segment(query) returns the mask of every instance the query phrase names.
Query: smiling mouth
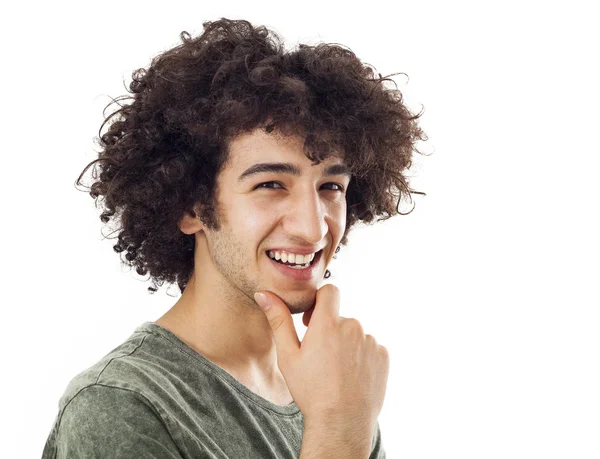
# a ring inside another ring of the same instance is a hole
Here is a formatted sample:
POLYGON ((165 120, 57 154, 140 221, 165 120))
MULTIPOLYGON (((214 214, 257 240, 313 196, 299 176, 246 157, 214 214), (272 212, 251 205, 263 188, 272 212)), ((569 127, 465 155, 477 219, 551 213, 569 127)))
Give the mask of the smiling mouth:
POLYGON ((322 249, 315 253, 314 259, 309 262, 304 264, 297 265, 299 264, 285 262, 281 260, 277 260, 269 255, 268 251, 265 252, 268 258, 277 263, 288 267, 294 269, 306 269, 311 267, 319 262, 323 249, 322 249))

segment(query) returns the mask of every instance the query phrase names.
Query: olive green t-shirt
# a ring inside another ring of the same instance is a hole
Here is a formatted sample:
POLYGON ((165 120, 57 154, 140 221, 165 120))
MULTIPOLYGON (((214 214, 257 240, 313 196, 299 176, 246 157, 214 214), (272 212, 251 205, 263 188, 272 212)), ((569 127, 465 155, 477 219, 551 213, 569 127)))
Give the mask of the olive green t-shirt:
MULTIPOLYGON (((197 352, 165 328, 151 322, 145 322, 126 340, 98 362, 72 379, 59 401, 59 411, 45 445, 42 459, 91 458, 222 459, 299 458, 304 422, 303 415, 295 402, 285 406, 277 405, 254 393, 226 371, 197 352)), ((380 430, 377 421, 370 459, 385 459, 380 430)))

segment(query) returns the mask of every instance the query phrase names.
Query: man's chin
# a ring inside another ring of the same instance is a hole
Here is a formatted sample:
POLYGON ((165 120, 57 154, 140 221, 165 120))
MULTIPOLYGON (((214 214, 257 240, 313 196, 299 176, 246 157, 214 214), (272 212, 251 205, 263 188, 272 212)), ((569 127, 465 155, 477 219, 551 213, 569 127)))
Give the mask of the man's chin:
POLYGON ((316 292, 313 294, 309 294, 301 296, 297 295, 289 295, 281 296, 282 299, 288 307, 289 310, 292 315, 304 313, 310 309, 315 305, 316 296, 316 292))
POLYGON ((304 291, 280 290, 263 284, 256 287, 256 291, 268 291, 274 294, 284 302, 292 315, 304 313, 309 310, 315 305, 317 288, 308 289, 308 288, 304 291))

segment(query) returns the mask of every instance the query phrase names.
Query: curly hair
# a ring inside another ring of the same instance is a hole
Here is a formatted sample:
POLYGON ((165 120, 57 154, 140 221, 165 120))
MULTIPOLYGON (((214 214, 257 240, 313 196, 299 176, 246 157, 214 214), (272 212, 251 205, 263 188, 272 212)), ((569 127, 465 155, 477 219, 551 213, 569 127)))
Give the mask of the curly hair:
POLYGON ((214 191, 216 178, 227 160, 229 141, 239 135, 260 128, 270 132, 301 136, 304 140, 304 153, 315 165, 340 150, 353 176, 347 192, 347 213, 346 228, 340 244, 346 246, 349 229, 359 220, 367 223, 384 220, 397 213, 402 198, 416 192, 410 189, 404 171, 410 167, 416 141, 428 139, 415 122, 422 113, 414 115, 404 106, 401 92, 384 86, 389 77, 375 76, 372 68, 363 64, 352 51, 336 44, 298 45, 297 49, 285 51, 280 36, 263 26, 256 27, 247 21, 222 19, 203 23, 204 32, 194 39, 185 31, 180 34, 181 44, 155 57, 149 66, 134 71, 127 95, 112 99, 105 109, 115 102, 120 108, 105 118, 99 130, 100 151, 97 158, 86 166, 75 183, 80 186, 82 177, 93 164, 93 183, 87 188, 97 207, 101 195, 105 209, 99 217, 104 224, 112 219, 120 224, 118 242, 113 248, 118 253, 126 251, 124 264, 134 267, 139 275, 149 274, 153 284, 148 290, 153 293, 165 282, 176 285, 183 291, 194 270, 195 236, 182 233, 177 225, 186 211, 194 216, 198 205, 200 219, 209 229, 220 229, 214 191), (107 131, 101 134, 103 128, 110 121, 107 131))

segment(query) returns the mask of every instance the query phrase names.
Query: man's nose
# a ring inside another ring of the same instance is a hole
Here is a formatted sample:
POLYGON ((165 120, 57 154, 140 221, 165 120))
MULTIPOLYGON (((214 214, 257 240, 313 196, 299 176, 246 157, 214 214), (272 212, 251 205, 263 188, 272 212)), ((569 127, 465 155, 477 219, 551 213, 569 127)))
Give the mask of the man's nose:
POLYGON ((292 235, 309 243, 316 244, 323 240, 328 230, 328 225, 326 221, 326 207, 317 191, 310 193, 299 193, 290 201, 286 216, 284 220, 284 229, 288 235, 292 235))

